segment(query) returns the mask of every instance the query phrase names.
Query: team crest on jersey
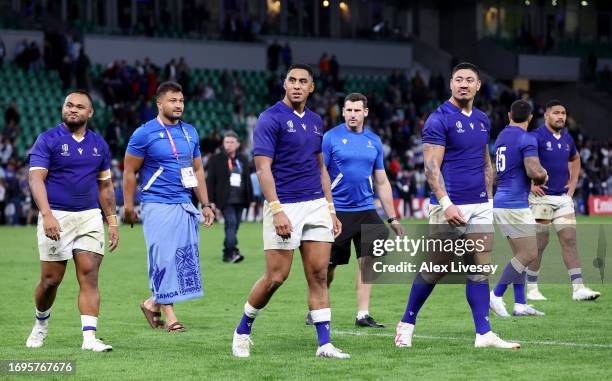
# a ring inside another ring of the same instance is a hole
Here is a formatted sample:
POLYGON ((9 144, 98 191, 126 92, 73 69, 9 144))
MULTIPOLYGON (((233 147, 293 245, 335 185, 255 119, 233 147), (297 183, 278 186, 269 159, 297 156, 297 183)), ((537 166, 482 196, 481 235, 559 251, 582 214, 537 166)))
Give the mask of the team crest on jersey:
POLYGON ((314 133, 320 136, 322 136, 322 134, 319 130, 317 126, 318 125, 314 125, 314 133))
POLYGON ((475 123, 471 122, 469 124, 472 130, 474 129, 474 124, 475 123))
POLYGON ((367 148, 375 148, 372 143, 370 139, 369 141, 368 139, 367 148))
POLYGON ((566 151, 570 151, 570 147, 569 144, 566 144, 566 151))
POLYGON ((461 121, 457 121, 456 124, 457 132, 459 133, 463 133, 466 131, 463 128, 461 121))
POLYGON ((290 121, 286 121, 288 122, 286 123, 289 128, 287 131, 288 132, 293 133, 297 131, 294 128, 293 122, 292 120, 288 120, 290 121))
POLYGON ((94 147, 93 150, 93 154, 91 155, 96 156, 100 156, 100 153, 99 155, 97 147, 94 147))
POLYGON ((70 156, 68 144, 63 144, 62 147, 62 151, 61 155, 64 156, 70 156))
POLYGON ((346 138, 344 139, 342 139, 343 144, 346 144, 348 141, 346 138))
POLYGON ((558 143, 558 149, 561 149, 561 145, 562 147, 561 143, 558 143))
POLYGON ((485 132, 487 131, 483 123, 481 121, 480 125, 481 131, 485 131, 485 132))
POLYGON ((164 137, 164 133, 163 132, 159 132, 159 135, 162 140, 164 137))
POLYGON ((83 150, 80 146, 77 150, 78 151, 81 156, 83 151, 83 150))
POLYGON ((548 151, 552 151, 552 143, 549 141, 547 141, 546 144, 546 150, 548 151))
MULTIPOLYGON (((301 123, 302 128, 305 130, 306 130, 306 124, 305 123, 301 123)), ((316 126, 315 129, 316 131, 316 126)))

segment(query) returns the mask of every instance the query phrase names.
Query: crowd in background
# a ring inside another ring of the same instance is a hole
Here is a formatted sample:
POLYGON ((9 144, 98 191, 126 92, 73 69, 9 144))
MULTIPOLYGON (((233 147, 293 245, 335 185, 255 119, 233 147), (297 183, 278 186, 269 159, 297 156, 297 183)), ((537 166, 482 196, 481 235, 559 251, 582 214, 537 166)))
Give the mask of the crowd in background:
MULTIPOLYGON (((71 74, 64 78, 61 73, 63 65, 70 60, 72 67, 67 73, 77 73, 75 64, 90 68, 89 60, 79 42, 69 38, 57 39, 52 35, 46 37, 44 47, 54 45, 63 49, 61 54, 50 54, 45 47, 42 55, 35 53, 36 46, 24 40, 21 53, 14 62, 24 70, 41 70, 39 65, 58 71, 67 89, 76 86, 91 90, 111 111, 112 116, 107 126, 90 126, 103 135, 111 148, 114 179, 117 187, 118 204, 122 205, 121 179, 122 159, 129 137, 140 124, 155 117, 157 113, 153 98, 157 85, 166 80, 175 80, 183 85, 186 95, 186 109, 192 99, 204 101, 219 99, 235 105, 231 124, 216 126, 207 136, 201 136, 201 148, 204 162, 221 148, 223 131, 234 129, 234 124, 241 123, 247 125, 241 148, 251 158, 252 136, 257 117, 254 113, 244 114, 245 92, 238 77, 226 70, 221 75, 221 94, 217 94, 210 83, 193 83, 190 68, 183 58, 172 59, 163 67, 157 67, 147 57, 131 65, 124 61, 114 61, 104 69, 99 78, 90 78, 88 69, 80 78, 71 74)), ((417 70, 411 71, 394 70, 388 75, 384 92, 367 91, 369 114, 365 125, 380 136, 383 143, 386 169, 393 186, 395 198, 403 200, 402 216, 423 216, 413 209, 413 200, 427 197, 429 190, 423 171, 423 159, 421 134, 427 115, 448 98, 447 79, 435 73, 427 78, 417 70)), ((23 224, 35 221, 36 212, 27 181, 27 157, 17 157, 14 141, 20 133, 20 114, 16 105, 12 102, 5 110, 0 143, 0 224, 23 224)), ((588 195, 612 195, 612 175, 610 171, 610 156, 612 152, 612 141, 592 141, 581 133, 578 123, 571 116, 571 109, 567 125, 578 147, 582 161, 582 170, 575 196, 579 212, 586 212, 588 195)), ((327 130, 343 122, 341 111, 346 84, 336 57, 323 52, 317 67, 317 90, 310 98, 308 106, 322 117, 327 130)), ((475 105, 490 117, 494 138, 505 126, 510 103, 519 98, 530 100, 528 94, 511 90, 490 82, 484 82, 475 105)), ((292 63, 290 46, 275 42, 267 49, 269 74, 267 103, 272 104, 283 97, 282 83, 284 70, 292 63)), ((544 111, 541 105, 535 105, 534 126, 542 124, 544 111)), ((257 219, 257 208, 251 211, 250 219, 257 219)))

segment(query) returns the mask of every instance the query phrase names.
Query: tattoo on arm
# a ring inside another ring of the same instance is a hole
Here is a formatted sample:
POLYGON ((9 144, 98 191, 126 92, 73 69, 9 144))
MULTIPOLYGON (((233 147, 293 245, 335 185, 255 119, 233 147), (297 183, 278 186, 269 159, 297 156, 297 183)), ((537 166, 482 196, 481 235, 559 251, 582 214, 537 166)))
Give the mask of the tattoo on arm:
POLYGON ((485 159, 484 170, 486 190, 488 195, 489 199, 493 198, 493 186, 495 178, 494 172, 492 166, 491 159, 488 151, 488 147, 485 147, 485 159))
POLYGON ((547 174, 545 169, 541 165, 538 156, 525 157, 523 161, 528 177, 533 180, 534 184, 539 185, 543 184, 546 179, 547 174))
POLYGON ((446 193, 445 183, 440 170, 441 164, 444 154, 444 147, 442 146, 425 143, 423 144, 424 166, 426 179, 433 193, 437 195, 441 192, 446 193))
POLYGON ((99 196, 99 200, 104 212, 106 217, 116 214, 116 204, 115 199, 114 188, 111 180, 110 179, 99 182, 99 186, 100 190, 99 196))

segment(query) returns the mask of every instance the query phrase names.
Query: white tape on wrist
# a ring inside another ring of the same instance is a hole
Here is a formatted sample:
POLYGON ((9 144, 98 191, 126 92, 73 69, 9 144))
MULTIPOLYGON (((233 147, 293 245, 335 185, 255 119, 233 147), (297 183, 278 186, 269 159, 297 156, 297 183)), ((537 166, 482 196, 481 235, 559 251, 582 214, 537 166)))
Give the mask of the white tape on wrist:
POLYGON ((449 197, 447 196, 443 196, 439 201, 440 204, 443 209, 443 211, 445 211, 453 204, 449 197))

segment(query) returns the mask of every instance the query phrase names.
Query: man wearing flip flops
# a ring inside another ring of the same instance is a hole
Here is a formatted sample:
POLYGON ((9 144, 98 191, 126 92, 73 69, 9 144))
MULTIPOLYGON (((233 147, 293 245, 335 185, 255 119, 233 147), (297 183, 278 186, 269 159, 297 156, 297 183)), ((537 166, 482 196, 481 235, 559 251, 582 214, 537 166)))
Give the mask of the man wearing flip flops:
POLYGON ((133 223, 138 220, 133 203, 136 186, 136 172, 140 172, 143 205, 142 209, 143 229, 147 246, 149 285, 153 295, 141 303, 140 307, 152 328, 165 328, 165 323, 159 319, 162 311, 167 319, 167 332, 183 332, 185 328, 174 313, 173 304, 179 302, 203 296, 198 250, 200 213, 190 201, 193 191, 202 205, 202 215, 205 228, 211 226, 214 219, 214 214, 209 203, 197 132, 194 127, 180 120, 184 109, 184 98, 181 86, 173 81, 160 84, 156 94, 158 110, 158 117, 147 122, 137 129, 130 139, 125 157, 123 186, 124 190, 125 222, 133 223))

